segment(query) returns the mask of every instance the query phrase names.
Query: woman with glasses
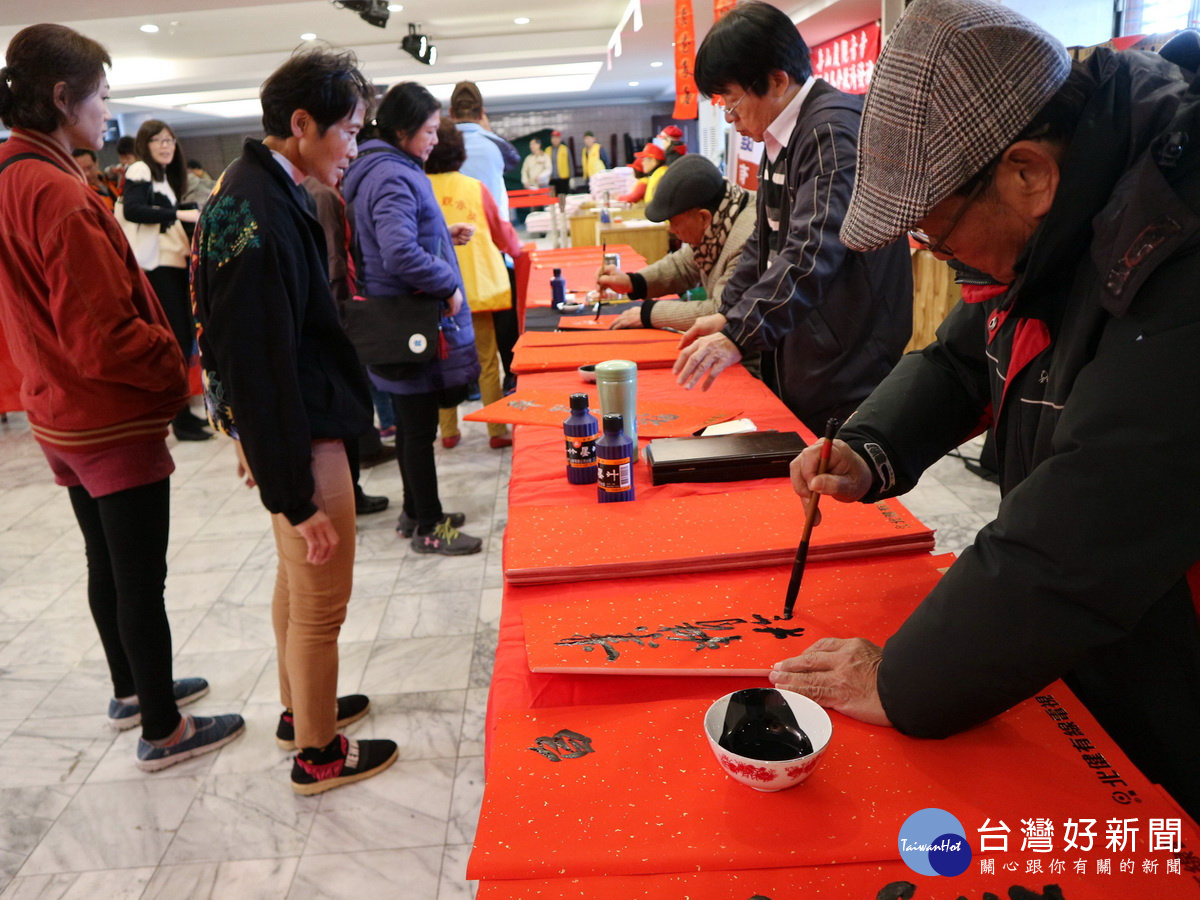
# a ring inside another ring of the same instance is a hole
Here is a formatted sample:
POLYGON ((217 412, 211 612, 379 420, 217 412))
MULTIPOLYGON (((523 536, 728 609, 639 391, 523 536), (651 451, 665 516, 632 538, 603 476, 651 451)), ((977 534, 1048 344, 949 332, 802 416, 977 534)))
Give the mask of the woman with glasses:
MULTIPOLYGON (((142 124, 135 139, 135 152, 138 158, 126 171, 124 192, 117 206, 118 216, 137 257, 163 307, 185 359, 191 359, 195 342, 195 331, 188 289, 188 267, 190 256, 190 235, 183 224, 192 225, 200 218, 198 209, 181 209, 179 202, 187 186, 186 158, 175 134, 165 122, 151 119, 142 124)), ((213 434, 204 428, 205 422, 185 406, 173 420, 172 427, 177 440, 207 440, 213 434)))

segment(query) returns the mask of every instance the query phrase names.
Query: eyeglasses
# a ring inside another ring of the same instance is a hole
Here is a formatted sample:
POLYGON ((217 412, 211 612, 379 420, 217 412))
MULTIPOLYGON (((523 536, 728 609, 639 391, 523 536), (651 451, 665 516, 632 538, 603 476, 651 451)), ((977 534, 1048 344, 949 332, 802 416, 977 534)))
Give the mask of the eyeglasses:
POLYGON ((749 94, 749 92, 745 92, 732 106, 728 106, 722 111, 727 121, 732 121, 735 115, 735 111, 746 98, 749 94))
POLYGON ((968 208, 975 202, 991 179, 982 177, 968 195, 966 199, 951 218, 947 226, 938 238, 934 239, 921 229, 912 229, 908 233, 913 240, 931 253, 953 256, 951 252, 946 249, 946 242, 960 222, 968 208))
POLYGON ((171 136, 165 137, 153 137, 147 142, 151 144, 170 145, 174 145, 177 141, 175 137, 171 136))

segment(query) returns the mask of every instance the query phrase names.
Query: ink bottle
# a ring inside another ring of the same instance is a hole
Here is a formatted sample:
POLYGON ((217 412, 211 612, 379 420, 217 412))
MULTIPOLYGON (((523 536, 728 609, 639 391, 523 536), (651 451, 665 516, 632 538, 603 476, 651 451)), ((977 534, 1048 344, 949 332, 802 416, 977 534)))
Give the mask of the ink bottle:
POLYGON ((614 413, 603 415, 603 434, 596 443, 596 451, 598 467, 597 484, 599 502, 604 503, 634 500, 634 486, 632 478, 632 462, 633 444, 631 438, 624 433, 622 415, 614 413))
POLYGON ((566 302, 566 282, 562 275, 562 270, 559 268, 553 268, 553 276, 550 281, 551 286, 552 300, 551 306, 555 309, 561 309, 566 302))
POLYGON ((581 485, 594 484, 597 480, 597 472, 596 442, 599 435, 599 422, 589 411, 589 396, 585 393, 575 393, 570 395, 571 414, 564 422, 564 429, 567 461, 566 470, 568 482, 581 485))

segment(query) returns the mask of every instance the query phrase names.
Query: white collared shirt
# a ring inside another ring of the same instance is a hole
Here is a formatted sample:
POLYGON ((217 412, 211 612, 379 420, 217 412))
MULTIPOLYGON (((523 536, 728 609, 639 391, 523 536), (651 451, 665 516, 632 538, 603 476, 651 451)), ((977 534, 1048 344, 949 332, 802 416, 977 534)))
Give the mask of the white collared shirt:
POLYGON ((297 185, 303 182, 306 176, 298 170, 294 164, 278 151, 271 149, 270 151, 275 160, 293 181, 297 185))
POLYGON ((801 107, 815 82, 815 77, 810 75, 800 89, 779 115, 773 120, 764 133, 764 142, 769 160, 774 163, 782 150, 787 146, 795 127, 801 107))

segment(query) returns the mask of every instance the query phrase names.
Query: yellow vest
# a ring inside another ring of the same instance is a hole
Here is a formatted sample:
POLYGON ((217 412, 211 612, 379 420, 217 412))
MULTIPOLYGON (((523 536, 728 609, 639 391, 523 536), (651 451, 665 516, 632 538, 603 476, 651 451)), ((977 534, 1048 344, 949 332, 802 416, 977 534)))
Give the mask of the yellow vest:
POLYGON ((487 312, 508 309, 513 304, 506 270, 501 253, 493 241, 483 205, 482 182, 457 172, 428 175, 448 225, 467 223, 476 226, 475 234, 467 244, 455 247, 467 299, 472 312, 487 312))
POLYGON ((659 182, 667 170, 668 166, 660 163, 648 177, 644 199, 647 204, 652 200, 659 182))
POLYGON ((601 148, 599 143, 595 143, 590 148, 585 147, 583 151, 582 167, 583 177, 588 178, 595 174, 607 170, 601 158, 601 148))
POLYGON ((551 152, 555 165, 555 178, 569 178, 572 176, 567 145, 564 143, 559 145, 556 153, 553 146, 546 149, 551 152))

